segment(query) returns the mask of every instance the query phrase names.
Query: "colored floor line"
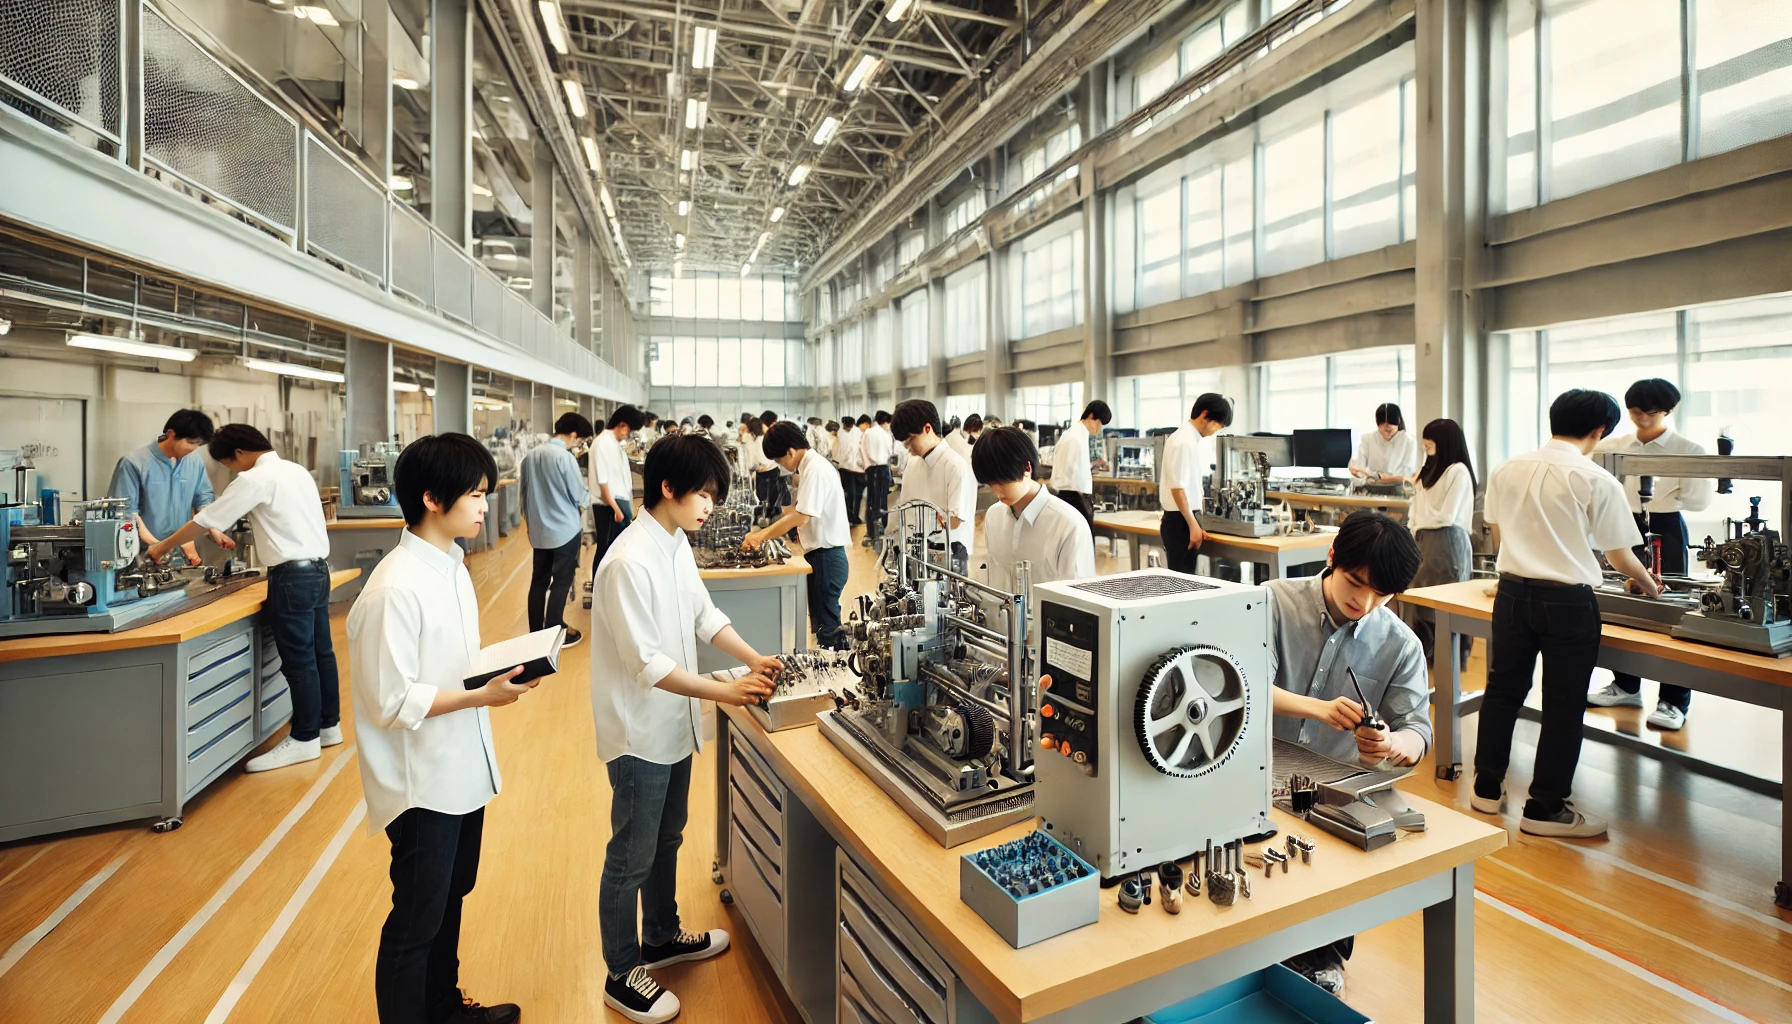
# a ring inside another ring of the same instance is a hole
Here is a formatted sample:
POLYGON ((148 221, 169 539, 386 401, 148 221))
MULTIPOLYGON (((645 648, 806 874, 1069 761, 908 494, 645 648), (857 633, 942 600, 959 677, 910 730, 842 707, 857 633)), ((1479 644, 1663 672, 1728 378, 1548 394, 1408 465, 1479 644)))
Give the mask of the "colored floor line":
POLYGON ((0 888, 2 888, 27 869, 52 848, 60 844, 60 840, 43 844, 33 855, 4 877, 0 879, 0 888))
POLYGON ((0 959, 0 976, 4 976, 18 963, 45 937, 57 927, 110 878, 137 852, 133 848, 118 856, 84 883, 36 927, 16 941, 0 959))
POLYGON ((1560 843, 1559 847, 1624 870, 1703 901, 1745 916, 1792 935, 1792 923, 1783 919, 1643 867, 1625 859, 1601 850, 1572 843, 1560 843))

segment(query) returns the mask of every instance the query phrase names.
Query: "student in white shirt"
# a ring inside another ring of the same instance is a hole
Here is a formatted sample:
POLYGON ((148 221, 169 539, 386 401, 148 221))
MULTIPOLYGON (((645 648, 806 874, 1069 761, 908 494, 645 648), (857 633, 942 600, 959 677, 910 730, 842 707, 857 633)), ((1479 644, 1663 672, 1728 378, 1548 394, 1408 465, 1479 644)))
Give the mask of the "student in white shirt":
POLYGON ((729 946, 728 934, 719 928, 700 935, 682 930, 677 909, 677 857, 687 819, 692 758, 702 745, 701 699, 742 706, 769 695, 782 664, 750 647, 715 607, 697 569, 687 534, 699 529, 728 490, 730 473, 720 449, 705 438, 664 438, 648 452, 643 471, 645 510, 612 546, 598 574, 597 591, 608 614, 593 622, 592 696, 597 748, 612 787, 611 834, 605 853, 599 896, 600 933, 606 970, 605 1003, 638 1024, 661 1024, 679 1013, 679 1000, 648 975, 651 970, 717 955, 729 946), (698 675, 698 640, 745 664, 747 671, 698 675))
POLYGON ((1207 439, 1232 423, 1233 411, 1230 401, 1216 393, 1204 393, 1192 406, 1189 420, 1169 436, 1164 448, 1163 465, 1159 466, 1159 499, 1163 514, 1160 526, 1160 538, 1165 550, 1167 567, 1175 571, 1192 574, 1196 571, 1199 549, 1205 538, 1205 532, 1195 516, 1204 508, 1204 477, 1213 463, 1207 439))
POLYGON ((818 646, 838 649, 846 645, 841 633, 840 598, 849 574, 845 546, 852 541, 841 475, 821 454, 813 450, 792 423, 776 424, 766 435, 764 446, 766 456, 796 475, 797 487, 794 506, 770 525, 747 535, 744 544, 750 551, 795 529, 812 571, 806 581, 811 626, 818 646))
POLYGON ((961 426, 950 431, 945 437, 945 441, 968 462, 972 451, 983 427, 982 417, 976 413, 970 413, 961 426))
POLYGON ((964 574, 972 545, 976 507, 976 482, 969 463, 941 438, 939 413, 933 403, 923 399, 910 399, 898 405, 892 417, 892 436, 908 452, 910 459, 904 472, 897 505, 916 499, 930 502, 941 510, 947 522, 941 523, 954 571, 964 574))
POLYGON ((207 448, 212 459, 237 474, 223 493, 180 528, 147 550, 147 558, 159 562, 171 551, 209 531, 225 531, 246 515, 252 524, 258 552, 268 565, 267 615, 292 698, 291 730, 278 746, 244 764, 245 772, 260 772, 318 759, 323 747, 341 744, 339 675, 329 620, 330 570, 326 562, 330 545, 318 489, 309 469, 278 457, 265 435, 248 424, 229 424, 217 430, 207 448))
POLYGON ((481 647, 478 600, 457 539, 477 537, 487 513, 487 493, 499 474, 491 453, 464 433, 422 437, 405 448, 395 467, 394 489, 407 524, 397 545, 375 566, 348 617, 358 754, 370 835, 384 829, 391 843, 393 895, 375 959, 375 992, 380 1024, 431 1024, 438 1021, 513 1022, 521 1015, 515 1004, 485 1007, 464 1000, 458 985, 458 951, 462 904, 477 878, 485 807, 502 787, 487 708, 511 704, 537 684, 515 682, 520 666, 469 691, 462 683, 481 647))
POLYGON ((984 527, 988 552, 988 583, 998 589, 1015 593, 1017 567, 1022 561, 1029 563, 1030 584, 1087 578, 1096 575, 1091 528, 1075 507, 1049 491, 1031 476, 1040 461, 1037 448, 1024 431, 1013 427, 986 429, 973 450, 972 467, 978 483, 990 486, 999 503, 986 511, 984 527))
MULTIPOLYGON (((1425 425, 1421 439, 1427 458, 1415 479, 1415 492, 1408 515, 1408 525, 1418 543, 1423 560, 1410 587, 1417 588, 1469 580, 1472 569, 1471 531, 1476 480, 1466 440, 1459 424, 1453 420, 1439 418, 1425 425)), ((1427 663, 1432 659, 1436 620, 1430 609, 1402 603, 1400 614, 1420 639, 1427 663)), ((1464 661, 1469 638, 1464 637, 1464 661)))
POLYGON ((1617 480, 1587 457, 1620 419, 1617 403, 1603 392, 1574 389, 1560 395, 1550 407, 1551 440, 1537 451, 1516 457, 1496 469, 1489 479, 1483 516, 1494 532, 1500 577, 1493 613, 1487 682, 1480 716, 1471 807, 1481 813, 1500 814, 1516 718, 1531 688, 1538 655, 1542 654, 1542 715, 1533 780, 1520 824, 1521 831, 1543 836, 1590 837, 1606 832, 1605 818, 1577 810, 1569 799, 1581 744, 1584 701, 1601 642, 1602 622, 1593 588, 1603 581, 1596 549, 1646 597, 1658 597, 1661 588, 1632 550, 1641 538, 1617 480))
POLYGON ((1371 484, 1399 484, 1412 476, 1420 467, 1419 448, 1412 435, 1406 430, 1401 409, 1395 403, 1383 403, 1375 409, 1376 432, 1363 435, 1349 467, 1351 474, 1363 482, 1371 484))
MULTIPOLYGON (((1650 567, 1659 575, 1686 576, 1689 562, 1689 536, 1682 512, 1708 509, 1715 494, 1716 480, 1705 478, 1653 478, 1653 494, 1646 511, 1640 500, 1640 478, 1627 476, 1623 481, 1629 508, 1645 538, 1645 546, 1637 549, 1639 556, 1652 561, 1651 541, 1660 540, 1660 564, 1650 567)), ((1676 386, 1664 379, 1654 378, 1635 381, 1624 394, 1629 417, 1636 429, 1632 433, 1602 441, 1596 451, 1704 455, 1704 447, 1670 429, 1665 422, 1680 404, 1681 394, 1676 386)), ((1646 719, 1648 725, 1670 731, 1683 728, 1690 705, 1691 689, 1662 682, 1656 707, 1646 719)), ((1588 705, 1642 707, 1640 677, 1616 671, 1612 682, 1589 693, 1588 705)))
POLYGON ((849 528, 861 525, 860 507, 865 494, 867 478, 863 437, 853 417, 848 414, 842 417, 834 449, 833 461, 840 471, 849 528))
POLYGON ((865 547, 875 547, 883 533, 889 493, 893 484, 890 461, 894 453, 895 445, 890 431, 891 413, 878 409, 875 421, 865 414, 859 417, 858 428, 861 433, 865 473, 864 481, 866 494, 862 518, 866 525, 865 547))
POLYGON ((594 552, 592 563, 593 578, 610 546, 633 518, 632 501, 633 466, 621 445, 633 435, 646 430, 647 414, 632 405, 623 405, 612 414, 605 430, 598 432, 588 457, 590 491, 597 499, 592 503, 594 552))
POLYGON ((1093 530, 1093 487, 1091 446, 1112 419, 1112 410, 1105 401, 1097 399, 1088 403, 1079 421, 1070 425, 1060 436, 1054 450, 1051 483, 1056 494, 1080 513, 1093 530))
POLYGON ((778 500, 779 482, 779 471, 777 465, 765 457, 763 449, 765 434, 769 426, 757 416, 746 420, 746 438, 741 453, 741 463, 747 474, 753 481, 757 507, 756 520, 769 521, 778 515, 780 507, 778 500))

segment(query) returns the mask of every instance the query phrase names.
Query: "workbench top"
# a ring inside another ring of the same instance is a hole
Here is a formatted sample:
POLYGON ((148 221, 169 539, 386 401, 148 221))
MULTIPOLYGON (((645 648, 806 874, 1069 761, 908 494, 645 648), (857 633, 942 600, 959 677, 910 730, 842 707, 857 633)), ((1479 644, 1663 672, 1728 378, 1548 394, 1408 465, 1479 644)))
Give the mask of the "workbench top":
POLYGON ((1107 476, 1092 476, 1092 485, 1103 486, 1130 486, 1147 490, 1154 489, 1158 486, 1156 482, 1150 479, 1131 477, 1124 478, 1107 476))
MULTIPOLYGON (((1329 547, 1336 534, 1336 530, 1324 530, 1314 533, 1283 536, 1249 537, 1208 531, 1208 537, 1215 543, 1238 549, 1262 552, 1279 552, 1329 547)), ((1094 516, 1095 526, 1143 536, 1157 537, 1163 513, 1154 511, 1123 511, 1108 513, 1099 513, 1094 516)))
POLYGON ((396 529, 402 529, 405 525, 405 520, 401 517, 373 517, 371 518, 341 518, 328 521, 326 527, 328 531, 349 530, 396 529))
POLYGON ((1293 504, 1307 504, 1319 506, 1336 506, 1377 509, 1387 508, 1404 510, 1410 508, 1411 500, 1407 497, 1346 494, 1329 494, 1284 490, 1269 490, 1265 496, 1293 504))
POLYGON ((700 569, 700 577, 705 580, 734 580, 811 574, 812 568, 801 553, 793 553, 783 564, 752 568, 700 569))
MULTIPOLYGON (((267 583, 263 581, 249 585, 192 610, 148 625, 113 633, 81 633, 0 640, 0 663, 56 656, 81 655, 178 643, 200 636, 260 611, 266 599, 267 583)), ((332 590, 359 576, 360 568, 332 572, 330 581, 332 590)))
POLYGON ((1287 874, 1254 883, 1252 899, 1224 909, 1203 898, 1187 900, 1179 916, 1157 910, 1133 915, 1118 908, 1114 888, 1101 891, 1099 921, 1021 949, 1011 947, 959 897, 959 859, 964 854, 1018 838, 1036 827, 1031 820, 949 850, 942 847, 815 728, 798 728, 767 735, 743 708, 727 707, 723 710, 839 841, 886 886, 884 893, 950 962, 978 999, 1002 1021, 1033 1021, 1443 871, 1459 867, 1505 847, 1504 829, 1408 793, 1413 808, 1426 814, 1428 829, 1367 853, 1279 811, 1271 812, 1280 830, 1309 836, 1318 846, 1311 865, 1293 864, 1287 874))

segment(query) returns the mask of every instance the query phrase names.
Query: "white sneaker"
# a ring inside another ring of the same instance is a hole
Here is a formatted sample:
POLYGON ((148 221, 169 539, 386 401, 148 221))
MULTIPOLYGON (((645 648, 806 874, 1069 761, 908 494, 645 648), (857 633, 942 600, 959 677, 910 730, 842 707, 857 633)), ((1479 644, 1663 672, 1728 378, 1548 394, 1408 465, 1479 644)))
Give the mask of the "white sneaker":
POLYGON ((1505 788, 1503 783, 1500 788, 1500 795, 1494 799, 1484 798, 1475 793, 1471 783, 1470 804, 1472 809, 1476 812, 1493 815, 1499 815, 1503 812, 1505 803, 1505 788))
POLYGON ((244 772, 251 773, 273 770, 318 759, 321 755, 320 740, 296 741, 289 736, 271 750, 245 763, 244 772))
POLYGON ((604 998, 607 1005, 636 1024, 663 1024, 679 1014, 681 1007, 676 996, 662 987, 649 975, 646 966, 639 965, 622 977, 606 977, 604 998))
POLYGON ((1605 685, 1590 692, 1586 699, 1587 705, 1597 707, 1643 707, 1640 692, 1627 692, 1618 687, 1615 682, 1610 682, 1605 685))
POLYGON ((1605 834, 1609 822, 1602 816, 1580 812, 1574 808, 1571 801, 1564 801, 1564 807, 1555 817, 1544 819, 1533 819, 1527 815, 1521 818, 1520 829, 1526 833, 1539 836, 1567 838, 1589 838, 1605 834))
POLYGON ((321 747, 329 747, 340 745, 343 741, 341 726, 323 727, 320 732, 320 739, 321 747))
POLYGON ((1658 701, 1654 711, 1648 715, 1646 721, 1649 726, 1667 731, 1677 731, 1684 727, 1687 714, 1676 706, 1664 701, 1658 701))

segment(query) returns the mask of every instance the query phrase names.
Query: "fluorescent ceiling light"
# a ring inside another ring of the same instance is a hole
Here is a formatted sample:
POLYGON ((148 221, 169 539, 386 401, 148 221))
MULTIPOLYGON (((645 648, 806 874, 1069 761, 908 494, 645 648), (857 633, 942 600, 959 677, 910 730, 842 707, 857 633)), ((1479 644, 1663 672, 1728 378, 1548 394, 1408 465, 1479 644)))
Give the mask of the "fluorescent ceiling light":
POLYGON ((344 373, 319 369, 313 367, 254 358, 246 358, 242 364, 247 368, 285 376, 309 379, 330 383, 343 383, 345 379, 344 373))
POLYGON ((771 211, 770 220, 773 223, 777 223, 782 219, 786 212, 784 207, 780 206, 775 208, 771 211))
POLYGON ((684 171, 688 171, 693 168, 695 160, 695 154, 693 150, 686 149, 681 152, 680 163, 680 170, 684 171))
POLYGON ((493 191, 486 186, 475 183, 470 187, 473 194, 484 197, 493 197, 493 191))
POLYGON ((875 72, 881 63, 881 59, 869 54, 863 54, 859 61, 842 86, 843 91, 850 93, 860 88, 875 72))
POLYGON ((538 5, 550 44, 558 54, 565 55, 571 51, 562 21, 558 3, 553 0, 540 0, 538 5))
POLYGON ((740 270, 740 276, 744 278, 750 274, 751 270, 751 263, 743 263, 740 270))
POLYGON ((823 121, 813 137, 813 142, 818 145, 825 146, 837 133, 841 125, 840 119, 829 115, 823 121))
POLYGON ((581 142, 592 174, 602 174, 602 161, 595 140, 588 136, 581 136, 581 142))
POLYGON ((567 78, 562 80, 568 100, 569 111, 574 118, 582 118, 586 116, 587 110, 582 84, 575 79, 567 78))
POLYGON ((699 129, 704 125, 707 114, 707 100, 687 99, 685 124, 687 129, 694 130, 699 129))
POLYGON ((295 16, 301 19, 308 19, 321 26, 332 27, 339 27, 339 23, 331 11, 320 5, 301 5, 295 7, 294 12, 295 16))
POLYGON ((436 394, 436 389, 432 387, 423 387, 423 393, 428 397, 433 398, 436 394))
POLYGON ((809 175, 812 169, 810 165, 805 164, 801 164, 793 168, 788 178, 788 182, 791 187, 800 186, 806 179, 809 175))
POLYGON ((604 210, 609 217, 616 218, 616 213, 612 196, 606 185, 600 185, 599 197, 604 210))
POLYGON ((391 380, 391 388, 394 392, 411 393, 416 393, 421 390, 421 386, 417 383, 397 380, 391 380))
POLYGON ((699 25, 694 29, 691 57, 691 68, 702 71, 713 66, 718 33, 713 27, 699 25))
POLYGON ((681 200, 678 204, 678 216, 683 217, 689 215, 691 204, 690 200, 681 200))
POLYGON ((393 77, 392 83, 395 87, 409 91, 414 91, 420 89, 420 82, 411 76, 404 74, 398 74, 393 77))
POLYGON ((900 20, 913 4, 913 0, 892 0, 885 14, 886 20, 893 22, 900 20))
POLYGON ((681 250, 685 247, 686 237, 683 233, 675 233, 674 242, 677 249, 681 250))
POLYGON ((198 353, 194 350, 145 342, 133 339, 83 333, 68 336, 67 344, 72 347, 111 352, 142 357, 186 363, 194 361, 198 353))
POLYGON ((409 191, 413 189, 414 183, 412 179, 408 176, 394 174, 389 179, 389 187, 394 191, 409 191))

